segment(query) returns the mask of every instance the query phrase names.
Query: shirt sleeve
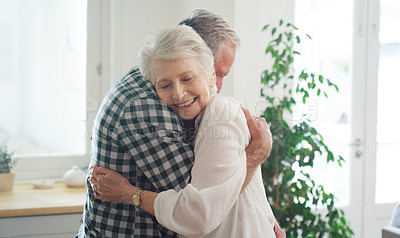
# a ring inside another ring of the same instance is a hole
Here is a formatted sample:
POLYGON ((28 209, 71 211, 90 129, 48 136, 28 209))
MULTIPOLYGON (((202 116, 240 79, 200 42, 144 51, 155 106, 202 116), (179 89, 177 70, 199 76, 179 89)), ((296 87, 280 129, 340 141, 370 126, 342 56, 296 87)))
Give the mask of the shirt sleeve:
POLYGON ((243 113, 239 113, 233 120, 231 112, 218 118, 205 116, 202 121, 196 138, 195 149, 195 163, 192 170, 192 178, 191 183, 182 190, 178 192, 170 190, 161 193, 157 196, 154 206, 156 218, 162 225, 180 234, 191 237, 198 237, 206 235, 218 227, 218 226, 226 216, 237 200, 246 175, 246 159, 245 148, 249 142, 249 134, 246 122, 243 113))

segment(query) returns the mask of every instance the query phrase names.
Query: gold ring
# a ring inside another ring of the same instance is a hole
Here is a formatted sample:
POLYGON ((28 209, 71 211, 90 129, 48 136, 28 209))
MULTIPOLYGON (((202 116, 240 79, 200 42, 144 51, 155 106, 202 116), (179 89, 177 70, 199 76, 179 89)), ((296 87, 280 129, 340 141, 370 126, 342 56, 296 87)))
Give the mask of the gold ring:
POLYGON ((98 187, 95 185, 94 184, 93 189, 94 193, 98 193, 97 192, 98 187))

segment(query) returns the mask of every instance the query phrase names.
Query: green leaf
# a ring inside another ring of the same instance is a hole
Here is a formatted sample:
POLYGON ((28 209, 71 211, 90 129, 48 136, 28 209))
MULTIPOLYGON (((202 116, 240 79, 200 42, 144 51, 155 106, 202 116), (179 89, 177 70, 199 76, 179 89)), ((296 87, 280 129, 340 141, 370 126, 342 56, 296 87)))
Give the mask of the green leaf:
POLYGON ((262 29, 262 31, 264 31, 268 29, 270 25, 269 24, 265 25, 262 29))
POLYGON ((271 31, 272 37, 274 35, 277 29, 275 26, 271 31))
POLYGON ((290 42, 292 39, 292 32, 285 33, 286 36, 288 41, 290 42))
POLYGON ((287 60, 289 64, 293 63, 294 59, 289 53, 287 56, 287 60))
POLYGON ((339 89, 337 85, 334 85, 335 88, 338 93, 339 93, 339 89))
POLYGON ((327 161, 329 162, 330 161, 334 161, 334 157, 332 152, 331 151, 327 151, 328 155, 327 153, 327 161))
POLYGON ((311 132, 313 135, 317 135, 318 133, 316 129, 315 128, 311 128, 311 132))
POLYGON ((275 40, 277 43, 278 44, 280 44, 282 40, 282 34, 279 34, 278 38, 275 40))
POLYGON ((308 73, 304 72, 305 71, 302 71, 299 77, 300 78, 306 80, 308 77, 308 73))
POLYGON ((296 36, 296 41, 298 45, 301 41, 300 37, 298 36, 296 36))
POLYGON ((323 76, 321 75, 320 74, 318 78, 321 84, 322 82, 323 84, 323 76))
POLYGON ((272 48, 270 44, 266 49, 265 52, 265 54, 267 54, 271 52, 272 50, 272 48))

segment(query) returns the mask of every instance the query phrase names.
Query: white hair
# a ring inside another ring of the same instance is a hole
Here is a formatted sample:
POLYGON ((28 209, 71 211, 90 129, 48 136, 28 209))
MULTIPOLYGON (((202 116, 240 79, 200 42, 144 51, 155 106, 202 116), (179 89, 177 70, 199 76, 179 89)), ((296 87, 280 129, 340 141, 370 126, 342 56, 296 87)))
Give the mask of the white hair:
POLYGON ((154 82, 151 72, 151 65, 154 61, 159 59, 166 60, 173 60, 191 57, 196 57, 199 62, 202 69, 206 74, 207 76, 211 77, 213 70, 214 60, 212 52, 202 38, 190 27, 182 25, 173 27, 161 29, 150 35, 146 45, 139 51, 139 68, 142 74, 145 78, 151 80, 153 84, 154 82))

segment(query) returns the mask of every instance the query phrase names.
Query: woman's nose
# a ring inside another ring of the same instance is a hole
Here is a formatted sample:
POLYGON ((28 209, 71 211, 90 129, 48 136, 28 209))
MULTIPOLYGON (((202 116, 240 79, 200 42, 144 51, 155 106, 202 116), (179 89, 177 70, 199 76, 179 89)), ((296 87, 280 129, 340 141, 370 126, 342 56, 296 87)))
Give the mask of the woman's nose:
POLYGON ((182 85, 178 84, 177 83, 174 87, 174 90, 173 99, 177 101, 180 101, 183 97, 185 93, 184 87, 182 85))

